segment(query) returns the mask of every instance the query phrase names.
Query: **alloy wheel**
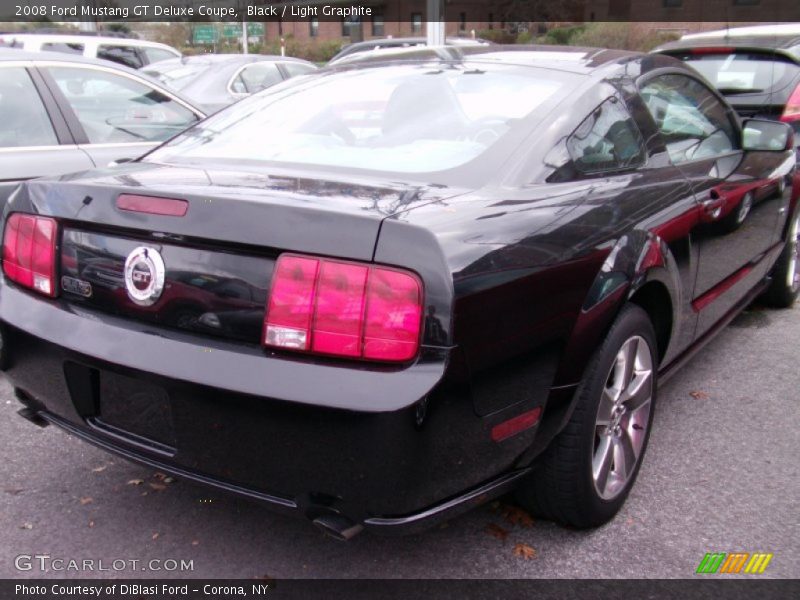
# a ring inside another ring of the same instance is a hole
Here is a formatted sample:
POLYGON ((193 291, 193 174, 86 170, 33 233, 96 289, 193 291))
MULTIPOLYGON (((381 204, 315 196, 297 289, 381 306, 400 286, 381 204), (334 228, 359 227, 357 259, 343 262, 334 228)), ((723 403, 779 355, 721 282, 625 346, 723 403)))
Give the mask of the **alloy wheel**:
POLYGON ((602 394, 595 423, 595 440, 592 461, 592 476, 596 492, 605 500, 613 499, 623 491, 636 470, 646 440, 653 394, 653 362, 650 346, 642 336, 632 336, 622 345, 611 367, 602 394))
POLYGON ((800 212, 795 218, 789 231, 788 244, 790 244, 789 257, 789 263, 787 271, 787 284, 792 291, 794 291, 800 288, 800 212))
POLYGON ((749 213, 751 209, 753 201, 753 194, 749 192, 745 194, 740 203, 739 209, 737 215, 737 223, 742 224, 749 213))

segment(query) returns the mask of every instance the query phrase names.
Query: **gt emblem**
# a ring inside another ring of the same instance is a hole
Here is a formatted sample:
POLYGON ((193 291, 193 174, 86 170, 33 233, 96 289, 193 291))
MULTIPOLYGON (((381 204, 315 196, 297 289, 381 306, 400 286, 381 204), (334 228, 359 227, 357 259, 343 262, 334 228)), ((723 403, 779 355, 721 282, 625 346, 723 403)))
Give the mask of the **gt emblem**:
POLYGON ((130 299, 135 303, 142 306, 149 306, 154 304, 162 294, 165 280, 165 267, 162 257, 156 249, 142 246, 133 250, 128 256, 125 263, 124 275, 126 291, 130 299))

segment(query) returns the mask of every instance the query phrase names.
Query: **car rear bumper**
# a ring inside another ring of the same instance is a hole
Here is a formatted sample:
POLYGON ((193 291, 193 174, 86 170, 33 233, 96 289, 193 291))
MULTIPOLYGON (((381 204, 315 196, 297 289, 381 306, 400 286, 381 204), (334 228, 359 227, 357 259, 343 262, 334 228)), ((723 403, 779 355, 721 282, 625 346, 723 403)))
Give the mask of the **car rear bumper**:
POLYGON ((509 490, 529 469, 516 461, 532 445, 536 427, 498 444, 490 439, 491 426, 531 407, 517 407, 483 418, 476 416, 468 388, 448 381, 445 373, 449 350, 427 347, 418 362, 404 369, 369 367, 265 355, 261 348, 249 348, 208 340, 208 345, 198 344, 196 337, 37 298, 5 284, 0 291, 0 318, 7 355, 6 374, 30 412, 101 448, 162 471, 262 502, 279 511, 315 518, 328 513, 342 515, 368 529, 404 533, 420 530, 509 490), (118 406, 108 406, 110 396, 118 406))

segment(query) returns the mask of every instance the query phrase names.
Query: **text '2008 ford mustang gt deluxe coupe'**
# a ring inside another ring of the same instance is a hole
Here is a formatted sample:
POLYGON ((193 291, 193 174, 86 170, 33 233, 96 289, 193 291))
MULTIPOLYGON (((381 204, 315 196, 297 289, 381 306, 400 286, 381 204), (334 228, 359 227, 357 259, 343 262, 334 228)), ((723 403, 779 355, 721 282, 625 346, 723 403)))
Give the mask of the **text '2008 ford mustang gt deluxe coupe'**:
POLYGON ((653 420, 657 377, 668 375, 757 295, 780 307, 792 304, 798 289, 795 159, 791 129, 776 121, 739 121, 725 101, 692 69, 669 57, 598 50, 491 46, 338 67, 286 82, 203 121, 135 163, 24 184, 13 194, 3 214, 3 274, 0 299, 5 371, 32 422, 51 423, 119 455, 307 517, 333 535, 346 539, 361 529, 409 533, 514 489, 521 504, 538 514, 577 527, 592 527, 612 519, 634 484, 653 420))

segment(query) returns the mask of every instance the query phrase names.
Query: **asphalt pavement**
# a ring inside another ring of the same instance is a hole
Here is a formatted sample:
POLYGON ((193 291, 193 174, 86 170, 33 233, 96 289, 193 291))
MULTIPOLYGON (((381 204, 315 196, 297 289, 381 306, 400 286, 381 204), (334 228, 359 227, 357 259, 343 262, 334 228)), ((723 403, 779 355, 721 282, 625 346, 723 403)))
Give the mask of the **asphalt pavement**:
POLYGON ((307 521, 274 515, 260 506, 181 481, 166 480, 151 469, 130 464, 51 427, 40 429, 15 415, 19 407, 7 382, 0 378, 0 532, 0 578, 38 577, 351 578, 430 578, 691 577, 706 552, 768 552, 774 555, 762 577, 800 577, 800 361, 800 309, 777 311, 755 307, 742 315, 660 390, 650 446, 637 483, 620 515, 608 525, 592 532, 569 530, 545 521, 531 521, 505 502, 482 507, 423 534, 391 539, 362 533, 347 544, 326 538, 307 521), (69 561, 92 560, 96 570, 102 560, 107 571, 73 570, 69 561), (188 570, 169 570, 183 562, 188 570))

